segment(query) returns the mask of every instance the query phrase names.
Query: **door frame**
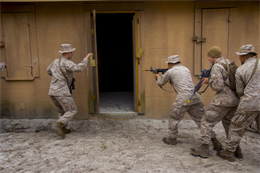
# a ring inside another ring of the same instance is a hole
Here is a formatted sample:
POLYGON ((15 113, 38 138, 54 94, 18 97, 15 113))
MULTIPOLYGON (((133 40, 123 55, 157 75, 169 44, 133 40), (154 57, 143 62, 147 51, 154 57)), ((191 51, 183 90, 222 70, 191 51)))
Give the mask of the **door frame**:
MULTIPOLYGON (((130 14, 130 13, 134 15, 134 22, 133 41, 133 59, 135 62, 133 63, 134 73, 134 90, 133 88, 134 96, 134 112, 139 112, 138 107, 139 106, 138 101, 138 92, 139 94, 138 87, 139 89, 138 82, 138 60, 136 56, 138 49, 138 30, 137 26, 138 22, 138 11, 98 11, 92 10, 94 11, 88 11, 90 19, 91 29, 89 30, 86 29, 86 32, 91 32, 91 34, 90 41, 88 41, 88 44, 92 44, 89 47, 91 46, 90 50, 94 51, 95 59, 94 57, 95 63, 95 68, 92 68, 92 79, 93 86, 89 88, 93 90, 89 92, 90 95, 88 100, 89 102, 93 102, 94 100, 94 104, 90 104, 88 105, 92 105, 91 110, 93 110, 88 112, 91 113, 97 113, 99 120, 99 94, 98 73, 98 59, 96 41, 96 25, 95 27, 96 18, 95 14, 116 14, 120 13, 125 14, 130 14), (93 18, 93 23, 92 20, 92 15, 94 15, 93 18), (93 109, 93 105, 94 107, 94 111, 93 109)), ((87 34, 85 35, 90 35, 90 34, 85 33, 87 34)))

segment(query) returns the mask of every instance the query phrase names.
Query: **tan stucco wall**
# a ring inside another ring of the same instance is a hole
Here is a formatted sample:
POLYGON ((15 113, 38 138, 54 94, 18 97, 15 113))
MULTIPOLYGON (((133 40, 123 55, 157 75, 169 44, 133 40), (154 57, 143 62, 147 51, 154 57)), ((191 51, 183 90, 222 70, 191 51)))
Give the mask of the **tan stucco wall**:
MULTIPOLYGON (((78 49, 74 52, 73 61, 77 63, 81 61, 89 50, 85 50, 85 40, 84 21, 83 2, 61 2, 49 3, 30 3, 35 5, 35 14, 37 37, 40 78, 36 78, 32 81, 7 81, 1 77, 1 118, 56 118, 57 114, 48 95, 48 90, 51 77, 47 75, 46 69, 53 60, 60 57, 58 50, 61 43, 69 43, 78 49)), ((166 68, 165 62, 168 56, 174 54, 179 54, 181 58, 182 64, 190 69, 195 84, 200 80, 193 74, 194 46, 192 39, 194 35, 194 26, 195 8, 202 8, 194 2, 145 2, 145 10, 141 12, 141 25, 138 30, 139 34, 138 47, 142 47, 145 51, 140 61, 139 70, 139 95, 145 92, 145 114, 142 118, 156 118, 154 119, 168 118, 169 113, 177 93, 168 93, 162 90, 157 86, 152 73, 148 72, 144 73, 141 69, 149 69, 151 66, 155 68, 166 68)), ((229 55, 230 59, 235 61, 237 65, 241 65, 233 52, 237 51, 241 45, 250 43, 255 45, 255 52, 260 52, 259 33, 259 2, 236 2, 236 19, 232 25, 235 29, 230 33, 230 42, 233 42, 229 48, 229 55)), ((92 116, 88 114, 88 94, 90 85, 88 82, 88 77, 85 70, 80 73, 75 73, 76 83, 76 90, 72 93, 79 111, 75 118, 88 118, 92 116)), ((207 108, 214 94, 209 88, 202 96, 203 102, 207 108)), ((209 2, 207 8, 216 7, 216 5, 209 2)), ((168 83, 165 89, 173 91, 168 83)), ((207 2, 203 2, 203 7, 207 6, 207 2)), ((3 56, 0 61, 4 61, 3 56)))

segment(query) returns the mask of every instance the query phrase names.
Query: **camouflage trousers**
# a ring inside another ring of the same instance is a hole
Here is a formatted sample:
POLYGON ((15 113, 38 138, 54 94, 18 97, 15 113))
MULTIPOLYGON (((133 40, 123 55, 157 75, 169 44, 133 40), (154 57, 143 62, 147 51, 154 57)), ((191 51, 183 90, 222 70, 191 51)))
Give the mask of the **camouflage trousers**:
POLYGON ((234 152, 235 152, 237 146, 239 145, 240 141, 244 135, 246 130, 253 122, 256 118, 256 117, 260 115, 260 112, 258 111, 247 111, 249 112, 239 111, 239 110, 234 114, 236 115, 232 118, 230 127, 228 135, 228 138, 226 139, 224 148, 229 151, 234 152))
POLYGON ((196 104, 185 106, 178 104, 173 104, 170 115, 168 127, 169 138, 172 139, 177 139, 178 135, 178 126, 179 122, 183 119, 184 114, 185 116, 186 111, 199 127, 200 127, 201 119, 205 112, 205 108, 202 102, 196 104))
POLYGON ((201 121, 201 144, 210 144, 211 142, 211 138, 217 137, 213 129, 214 126, 221 121, 224 127, 226 133, 226 137, 228 134, 229 128, 231 121, 232 117, 233 118, 236 111, 237 107, 227 107, 217 106, 210 104, 207 109, 206 112, 201 121))
POLYGON ((73 119, 77 112, 77 108, 73 98, 71 97, 60 97, 50 96, 52 101, 54 104, 56 109, 59 113, 59 118, 58 122, 62 123, 65 126, 67 126, 68 122, 73 119))

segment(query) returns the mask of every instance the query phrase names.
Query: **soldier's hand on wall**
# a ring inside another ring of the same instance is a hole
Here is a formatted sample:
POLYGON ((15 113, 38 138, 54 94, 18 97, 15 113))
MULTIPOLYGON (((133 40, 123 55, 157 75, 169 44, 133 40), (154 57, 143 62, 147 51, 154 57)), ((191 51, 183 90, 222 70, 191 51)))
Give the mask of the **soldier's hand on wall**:
POLYGON ((4 61, 5 67, 6 69, 7 65, 4 61))
POLYGON ((201 86, 205 83, 206 84, 210 83, 208 82, 209 80, 209 78, 204 78, 202 79, 203 81, 201 85, 201 86))
POLYGON ((86 54, 88 55, 84 58, 88 59, 90 56, 91 54, 93 56, 95 54, 92 53, 88 53, 90 54, 86 54))

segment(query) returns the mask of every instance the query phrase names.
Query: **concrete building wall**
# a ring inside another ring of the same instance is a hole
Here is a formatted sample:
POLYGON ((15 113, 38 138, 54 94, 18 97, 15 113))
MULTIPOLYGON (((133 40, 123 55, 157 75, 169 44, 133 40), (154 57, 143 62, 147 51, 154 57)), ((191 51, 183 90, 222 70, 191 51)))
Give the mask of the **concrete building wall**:
MULTIPOLYGON (((241 45, 246 44, 254 44, 256 53, 260 51, 259 34, 259 1, 245 2, 195 2, 189 1, 180 2, 176 1, 170 2, 156 2, 148 1, 144 3, 144 10, 137 13, 140 21, 138 25, 138 48, 141 47, 145 50, 138 66, 139 71, 138 75, 139 81, 139 98, 144 97, 145 101, 140 104, 145 103, 145 113, 143 117, 148 119, 152 118, 156 119, 167 118, 177 93, 168 93, 160 89, 155 82, 154 75, 149 72, 142 72, 142 69, 149 69, 151 66, 155 68, 167 68, 166 63, 167 57, 173 54, 179 54, 181 58, 182 64, 190 69, 193 79, 194 84, 199 82, 197 75, 201 68, 209 68, 201 65, 204 61, 196 53, 198 46, 192 39, 197 29, 196 19, 198 9, 202 10, 207 8, 211 9, 230 8, 231 23, 228 23, 228 46, 222 48, 221 45, 217 45, 227 52, 228 58, 240 65, 238 58, 234 52, 238 50, 241 45)), ((69 43, 76 48, 72 60, 78 64, 85 57, 86 53, 92 50, 86 50, 86 43, 91 43, 90 38, 86 38, 85 27, 86 21, 84 18, 83 2, 49 2, 33 3, 34 9, 35 24, 37 39, 37 48, 39 67, 39 77, 35 77, 34 80, 6 80, 5 73, 1 73, 1 118, 57 118, 57 113, 48 95, 48 91, 51 78, 46 72, 46 69, 53 60, 61 56, 58 52, 61 43, 69 43)), ((75 118, 82 119, 91 118, 93 114, 88 114, 88 95, 92 84, 88 82, 92 74, 88 70, 92 68, 88 64, 88 69, 80 73, 74 73, 76 80, 76 89, 72 93, 79 111, 75 118)), ((206 107, 208 106, 214 94, 210 88, 201 96, 206 107)), ((214 37, 215 41, 208 37, 207 43, 221 43, 220 37, 214 37)), ((5 62, 6 58, 4 48, 0 48, 1 60, 5 62)), ((164 88, 171 91, 174 91, 168 83, 164 88)), ((3 26, 1 26, 1 40, 4 40, 3 26)), ((205 52, 200 52, 201 56, 205 59, 205 52)), ((22 5, 28 5, 28 3, 19 3, 22 5)), ((206 45, 210 47, 215 45, 206 45)))

